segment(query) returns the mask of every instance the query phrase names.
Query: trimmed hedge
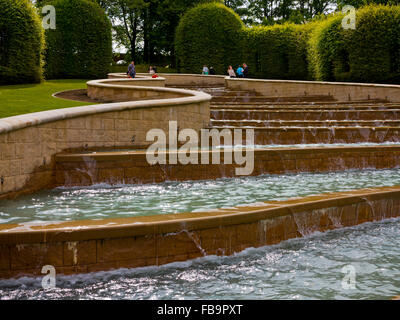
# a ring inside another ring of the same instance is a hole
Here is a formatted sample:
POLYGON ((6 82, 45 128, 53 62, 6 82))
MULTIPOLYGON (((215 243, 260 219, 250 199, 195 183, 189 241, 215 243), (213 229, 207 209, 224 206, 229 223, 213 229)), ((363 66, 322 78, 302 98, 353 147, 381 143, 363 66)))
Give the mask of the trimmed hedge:
POLYGON ((307 41, 311 31, 311 25, 300 25, 290 24, 261 27, 245 28, 238 15, 222 4, 216 3, 210 3, 200 5, 190 10, 181 20, 176 33, 176 50, 181 71, 186 72, 199 73, 204 65, 213 66, 219 74, 226 74, 227 67, 231 65, 236 69, 239 64, 246 62, 249 66, 250 76, 257 78, 286 79, 309 79, 307 60, 307 41))
POLYGON ((311 71, 316 80, 388 83, 400 83, 400 6, 369 6, 356 11, 356 29, 343 29, 341 25, 344 14, 338 14, 323 22, 315 29, 309 43, 309 61, 311 61, 311 71))
POLYGON ((219 3, 206 3, 193 8, 186 13, 181 20, 177 28, 175 44, 179 69, 184 72, 195 73, 200 73, 204 65, 213 66, 217 74, 226 74, 229 65, 236 67, 242 63, 242 41, 244 25, 239 16, 234 11, 219 3))
POLYGON ((41 24, 41 20, 36 10, 28 0, 0 0, 0 84, 36 83, 42 81, 42 56, 44 48, 44 32, 41 24))
POLYGON ((226 73, 227 65, 232 64, 235 68, 239 63, 248 62, 251 77, 259 78, 305 80, 393 83, 400 83, 400 6, 368 6, 358 10, 356 14, 356 30, 344 29, 341 24, 345 14, 339 13, 333 14, 303 25, 290 24, 244 28, 236 14, 221 4, 214 3, 195 7, 183 17, 176 34, 176 42, 177 54, 183 71, 199 73, 203 64, 214 65, 219 73, 226 73))
POLYGON ((110 69, 110 65, 112 60, 112 47, 111 24, 102 8, 96 3, 86 0, 56 0, 48 2, 56 8, 56 30, 46 30, 46 37, 47 43, 45 73, 47 79, 64 78, 105 78, 110 69))
POLYGON ((257 78, 280 79, 308 79, 307 54, 307 40, 311 30, 309 26, 305 26, 290 24, 277 25, 266 27, 254 27, 245 30, 245 43, 243 55, 244 59, 250 65, 250 76, 257 78))

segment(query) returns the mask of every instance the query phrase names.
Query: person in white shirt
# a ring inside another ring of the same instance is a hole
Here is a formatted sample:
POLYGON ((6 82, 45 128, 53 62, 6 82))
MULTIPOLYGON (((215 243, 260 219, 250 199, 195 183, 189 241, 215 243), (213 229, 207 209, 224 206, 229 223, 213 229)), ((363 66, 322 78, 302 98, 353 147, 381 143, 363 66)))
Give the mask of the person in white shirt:
POLYGON ((232 78, 236 78, 236 76, 235 71, 234 71, 232 66, 230 65, 227 72, 228 72, 228 75, 232 78))
POLYGON ((209 74, 209 70, 207 66, 205 65, 204 65, 202 74, 204 75, 208 75, 209 74))

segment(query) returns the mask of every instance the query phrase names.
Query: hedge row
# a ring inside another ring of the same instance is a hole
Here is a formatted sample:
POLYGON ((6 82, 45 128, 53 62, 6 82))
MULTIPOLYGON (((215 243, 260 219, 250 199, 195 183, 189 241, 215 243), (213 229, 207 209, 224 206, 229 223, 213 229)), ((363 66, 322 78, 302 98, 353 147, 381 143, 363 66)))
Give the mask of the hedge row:
POLYGON ((43 30, 42 19, 38 12, 39 10, 32 5, 30 0, 0 0, 0 84, 34 83, 42 81, 44 65, 46 79, 59 78, 104 78, 108 74, 112 58, 112 46, 111 25, 104 11, 98 4, 91 0, 40 0, 41 5, 52 4, 56 9, 56 29, 43 30))
POLYGON ((251 76, 257 78, 282 79, 309 79, 307 64, 307 39, 310 32, 310 28, 292 24, 286 24, 284 25, 277 25, 269 27, 256 27, 245 30, 246 37, 245 37, 243 57, 242 60, 247 62, 251 67, 251 76))
POLYGON ((368 6, 356 11, 356 29, 345 29, 341 26, 344 15, 340 13, 303 25, 288 24, 265 27, 240 28, 237 16, 226 10, 222 11, 222 5, 214 3, 194 8, 184 16, 177 30, 177 53, 179 62, 185 71, 199 73, 203 64, 218 65, 218 73, 225 74, 228 65, 246 62, 250 67, 250 76, 256 78, 335 81, 394 83, 400 83, 400 6, 368 6), (227 21, 236 21, 235 32, 228 32, 227 21), (222 38, 215 30, 220 27, 227 36, 222 38), (224 12, 224 18, 210 17, 210 11, 217 15, 224 12), (232 43, 237 45, 228 47, 224 46, 232 43), (227 13, 232 16, 228 20, 227 13), (203 11, 206 6, 208 13, 203 11), (236 34, 240 31, 241 35, 236 34))
POLYGON ((177 29, 175 43, 177 56, 179 57, 178 64, 180 71, 190 73, 197 73, 202 70, 203 66, 213 67, 218 74, 224 74, 227 70, 229 65, 238 66, 241 62, 241 54, 244 25, 239 16, 234 11, 219 3, 205 3, 191 9, 181 20, 177 29))
POLYGON ((35 9, 28 0, 0 0, 0 84, 31 83, 41 82, 42 76, 42 55, 44 47, 44 34, 41 25, 41 21, 35 9))
POLYGON ((342 20, 345 15, 339 14, 320 24, 313 33, 309 42, 310 59, 311 65, 310 69, 313 73, 313 77, 317 80, 332 81, 370 82, 381 83, 400 83, 400 6, 371 6, 358 10, 356 16, 356 26, 355 30, 342 28, 342 20))
POLYGON ((55 7, 57 15, 55 30, 49 29, 46 32, 47 49, 45 56, 45 75, 47 79, 62 78, 105 78, 110 69, 110 64, 112 60, 112 51, 111 24, 102 8, 97 4, 88 0, 55 0, 48 2, 55 7))

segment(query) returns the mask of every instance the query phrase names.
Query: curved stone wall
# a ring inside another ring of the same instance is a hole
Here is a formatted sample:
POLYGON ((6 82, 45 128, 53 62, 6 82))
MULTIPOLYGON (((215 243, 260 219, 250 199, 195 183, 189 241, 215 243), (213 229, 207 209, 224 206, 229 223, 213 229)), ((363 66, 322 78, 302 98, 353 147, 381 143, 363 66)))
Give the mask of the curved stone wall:
MULTIPOLYGON (((400 101, 399 86, 283 81, 236 79, 214 76, 162 74, 161 78, 154 79, 142 78, 124 80, 121 73, 118 78, 88 82, 88 93, 93 98, 103 100, 140 100, 49 111, 4 119, 0 119, 0 198, 38 190, 61 184, 89 184, 99 182, 108 182, 112 179, 137 179, 131 183, 155 182, 160 176, 166 179, 202 179, 233 175, 234 166, 204 166, 200 169, 193 165, 163 168, 155 166, 150 168, 143 153, 128 153, 116 159, 114 154, 59 154, 65 150, 115 147, 138 147, 144 144, 147 130, 158 128, 168 131, 169 120, 178 120, 180 128, 200 129, 208 126, 210 119, 210 96, 202 92, 167 88, 162 86, 224 86, 238 91, 252 90, 264 95, 279 97, 317 95, 331 96, 339 100, 374 100, 400 101), (67 172, 79 169, 88 170, 88 162, 94 162, 98 170, 94 176, 97 181, 91 181, 67 172)), ((0 279, 27 275, 40 275, 43 265, 54 265, 58 273, 68 274, 157 265, 186 260, 208 255, 229 255, 247 248, 274 244, 287 239, 304 236, 316 231, 322 231, 400 216, 400 187, 387 187, 338 193, 209 212, 103 220, 77 221, 36 225, 28 224, 0 225, 0 279)), ((260 150, 256 152, 255 174, 312 171, 311 172, 371 168, 393 168, 399 166, 400 146, 381 146, 383 147, 335 148, 293 149, 260 150)))
POLYGON ((87 82, 87 94, 89 98, 103 102, 114 102, 133 101, 155 99, 165 99, 191 96, 187 93, 161 89, 165 86, 165 78, 159 78, 154 79, 142 77, 144 78, 128 79, 113 79, 95 80, 87 82))
POLYGON ((53 265, 57 273, 66 274, 94 272, 122 268, 130 268, 164 264, 179 261, 183 261, 208 255, 230 255, 250 247, 257 247, 279 243, 284 240, 308 235, 313 232, 352 226, 371 221, 376 221, 400 215, 400 187, 386 187, 316 196, 279 202, 268 202, 251 206, 209 212, 137 217, 133 218, 50 223, 42 226, 16 225, 0 225, 0 278, 19 277, 25 275, 40 275, 43 265, 53 265))
MULTIPOLYGON (((158 75, 166 80, 166 86, 179 86, 183 87, 188 86, 197 86, 201 87, 203 86, 210 87, 208 86, 219 87, 225 87, 225 76, 202 75, 192 74, 178 74, 170 73, 172 74, 162 73, 158 73, 158 75)), ((108 75, 108 79, 116 79, 127 78, 127 75, 123 73, 112 73, 108 75)), ((144 73, 140 73, 136 76, 141 77, 151 76, 152 75, 144 73)))
MULTIPOLYGON (((137 80, 116 80, 117 84, 113 85, 110 79, 104 82, 100 81, 89 82, 89 90, 95 95, 103 89, 120 97, 136 96, 148 99, 152 97, 156 100, 103 104, 47 111, 0 119, 0 198, 5 197, 15 196, 21 192, 30 192, 54 186, 55 182, 54 170, 55 166, 54 155, 66 150, 99 147, 132 147, 146 144, 146 134, 150 129, 157 128, 162 129, 168 132, 169 121, 177 121, 180 127, 198 130, 208 125, 210 118, 210 112, 209 105, 211 97, 203 92, 167 88, 131 86, 137 80)), ((163 80, 151 79, 151 83, 163 85, 163 80)))

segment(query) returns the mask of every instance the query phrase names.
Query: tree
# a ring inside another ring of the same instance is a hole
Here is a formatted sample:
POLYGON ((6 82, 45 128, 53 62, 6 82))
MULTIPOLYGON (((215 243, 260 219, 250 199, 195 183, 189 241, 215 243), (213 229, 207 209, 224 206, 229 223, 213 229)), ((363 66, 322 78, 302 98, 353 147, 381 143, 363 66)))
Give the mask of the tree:
POLYGON ((207 2, 214 2, 211 0, 93 0, 98 2, 105 9, 113 24, 114 38, 116 44, 129 49, 131 55, 134 60, 144 61, 148 63, 162 56, 169 56, 171 65, 175 65, 175 57, 174 40, 176 28, 180 19, 187 10, 200 3, 207 2))
POLYGON ((112 51, 111 24, 102 8, 93 1, 83 0, 54 0, 49 3, 56 7, 57 16, 56 29, 50 29, 46 31, 47 48, 46 51, 46 64, 45 66, 47 78, 102 78, 107 76, 112 59, 112 51))
POLYGON ((112 22, 114 34, 113 33, 114 39, 117 45, 129 48, 131 56, 133 60, 137 60, 137 45, 140 34, 140 29, 142 22, 141 17, 147 4, 144 0, 97 0, 100 5, 105 9, 112 22))
POLYGON ((217 74, 225 74, 229 65, 236 66, 242 63, 242 41, 244 25, 240 18, 234 11, 219 3, 206 3, 189 10, 181 20, 177 29, 176 36, 176 49, 179 59, 180 67, 186 72, 197 73, 202 70, 203 65, 213 66, 217 74))
POLYGON ((36 10, 28 0, 0 0, 0 84, 31 83, 40 82, 42 78, 43 53, 44 47, 44 33, 41 22, 36 10))

